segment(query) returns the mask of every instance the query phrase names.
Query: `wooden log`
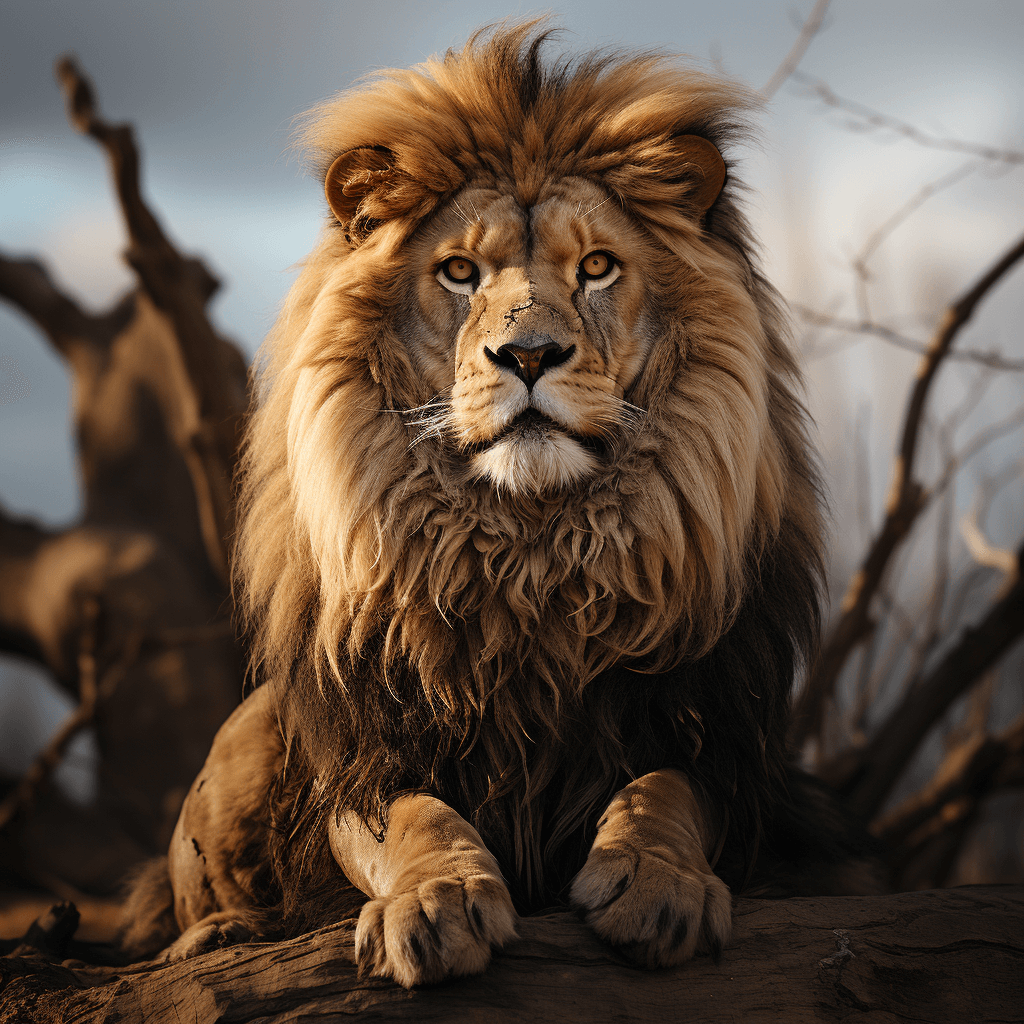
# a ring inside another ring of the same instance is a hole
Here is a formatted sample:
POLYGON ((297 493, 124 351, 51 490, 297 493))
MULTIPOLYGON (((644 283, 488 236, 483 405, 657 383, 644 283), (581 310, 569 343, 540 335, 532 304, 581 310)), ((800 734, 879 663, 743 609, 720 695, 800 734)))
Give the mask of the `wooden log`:
POLYGON ((560 912, 522 920, 519 940, 500 952, 483 975, 409 992, 381 979, 359 978, 353 964, 353 925, 350 921, 280 943, 239 945, 176 964, 141 964, 126 968, 94 967, 71 959, 60 963, 20 951, 0 961, 0 1022, 183 1022, 246 1021, 274 1024, 336 1020, 461 1022, 608 1021, 778 1022, 831 1021, 896 1022, 1024 1021, 1024 885, 938 890, 889 896, 735 901, 734 938, 717 963, 701 957, 680 968, 650 972, 633 968, 569 913, 560 912))

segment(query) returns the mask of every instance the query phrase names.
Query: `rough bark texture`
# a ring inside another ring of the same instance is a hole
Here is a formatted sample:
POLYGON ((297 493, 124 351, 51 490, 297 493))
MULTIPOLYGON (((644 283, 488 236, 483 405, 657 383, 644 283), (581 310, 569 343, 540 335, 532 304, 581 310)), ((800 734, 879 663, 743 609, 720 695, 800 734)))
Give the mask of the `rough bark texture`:
POLYGON ((972 887, 885 897, 735 901, 734 939, 717 964, 703 957, 677 969, 648 972, 631 967, 570 914, 560 912, 521 921, 520 939, 500 953, 482 976, 409 992, 379 979, 359 979, 353 965, 353 921, 285 942, 234 946, 183 963, 112 969, 50 959, 25 947, 0 962, 0 1022, 67 1022, 258 1022, 262 1024, 331 1020, 468 1022, 601 1021, 787 1022, 820 1021, 1008 1022, 1024 1020, 1024 887, 972 887))

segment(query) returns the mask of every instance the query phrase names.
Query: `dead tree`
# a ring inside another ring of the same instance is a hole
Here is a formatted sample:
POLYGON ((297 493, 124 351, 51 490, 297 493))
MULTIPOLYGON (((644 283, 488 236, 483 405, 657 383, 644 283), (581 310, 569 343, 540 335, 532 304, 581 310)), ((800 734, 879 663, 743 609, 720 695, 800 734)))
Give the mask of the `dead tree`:
POLYGON ((165 847, 187 788, 201 765, 216 729, 241 697, 244 657, 231 627, 226 551, 231 529, 231 476, 247 398, 246 366, 237 348, 214 332, 204 309, 219 284, 199 260, 182 256, 165 235, 139 192, 139 157, 129 125, 110 126, 98 116, 90 84, 68 59, 56 68, 74 127, 95 139, 106 152, 130 242, 125 256, 139 283, 108 312, 91 316, 54 285, 44 268, 32 260, 0 256, 0 294, 36 324, 63 359, 73 379, 78 455, 85 497, 82 520, 67 530, 55 531, 0 513, 0 649, 35 660, 50 671, 61 687, 80 698, 77 710, 22 780, 0 802, 1 856, 9 869, 30 883, 58 879, 70 890, 109 892, 132 863, 165 847), (94 813, 79 814, 44 785, 75 731, 91 724, 100 750, 99 797, 94 813))

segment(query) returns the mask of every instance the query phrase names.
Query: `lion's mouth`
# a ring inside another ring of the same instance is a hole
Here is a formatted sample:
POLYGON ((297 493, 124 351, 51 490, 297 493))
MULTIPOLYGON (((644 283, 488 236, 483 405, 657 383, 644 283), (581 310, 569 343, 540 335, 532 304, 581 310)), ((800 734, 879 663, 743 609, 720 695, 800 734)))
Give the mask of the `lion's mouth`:
POLYGON ((529 444, 543 443, 555 433, 570 438, 591 454, 600 459, 606 452, 606 446, 603 439, 594 435, 585 435, 572 431, 535 408, 528 408, 515 417, 490 439, 472 444, 465 451, 470 455, 476 455, 502 442, 529 444))

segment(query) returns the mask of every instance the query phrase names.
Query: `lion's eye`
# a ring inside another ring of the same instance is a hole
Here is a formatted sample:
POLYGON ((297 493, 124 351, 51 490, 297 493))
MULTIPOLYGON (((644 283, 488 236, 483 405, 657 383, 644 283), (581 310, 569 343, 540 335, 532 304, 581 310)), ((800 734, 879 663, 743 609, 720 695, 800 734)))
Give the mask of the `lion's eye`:
POLYGON ((607 287, 619 276, 620 266, 611 254, 604 251, 595 251, 588 254, 580 263, 578 269, 578 278, 586 285, 587 291, 607 287))
POLYGON ((463 257, 451 257, 442 263, 436 275, 439 282, 445 287, 454 292, 461 294, 472 294, 479 280, 480 274, 478 266, 473 262, 463 257))
POLYGON ((580 269, 583 276, 590 279, 597 279, 603 277, 609 270, 613 264, 607 253, 597 251, 591 253, 583 259, 580 265, 580 269))

